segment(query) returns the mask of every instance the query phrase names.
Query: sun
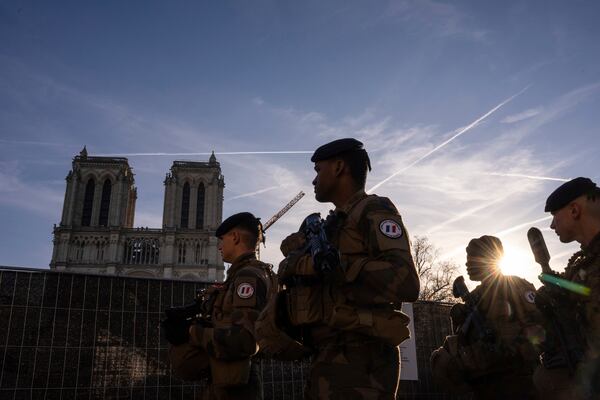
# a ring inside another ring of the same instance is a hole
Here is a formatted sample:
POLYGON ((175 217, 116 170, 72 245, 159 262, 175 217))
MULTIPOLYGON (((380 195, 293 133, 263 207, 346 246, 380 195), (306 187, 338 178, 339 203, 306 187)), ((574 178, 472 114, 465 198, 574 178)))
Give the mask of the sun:
POLYGON ((504 247, 504 257, 500 261, 499 265, 501 270, 504 275, 514 275, 523 276, 525 273, 525 271, 530 255, 526 252, 517 247, 512 246, 510 247, 504 247))

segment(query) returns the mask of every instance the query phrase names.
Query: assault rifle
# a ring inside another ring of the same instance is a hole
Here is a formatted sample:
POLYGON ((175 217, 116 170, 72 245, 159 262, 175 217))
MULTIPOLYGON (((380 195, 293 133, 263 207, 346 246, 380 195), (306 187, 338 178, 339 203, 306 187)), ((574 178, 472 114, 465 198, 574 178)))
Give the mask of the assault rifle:
POLYGON ((340 256, 338 250, 332 246, 327 237, 325 229, 325 222, 321 217, 320 213, 314 213, 305 218, 301 226, 301 230, 305 235, 308 251, 311 255, 315 270, 325 275, 329 274, 340 265, 340 256))
POLYGON ((462 299, 468 311, 468 314, 462 324, 457 329, 456 334, 460 333, 466 336, 473 325, 477 339, 487 344, 492 348, 495 340, 493 330, 487 325, 484 317, 482 316, 477 307, 477 303, 479 299, 470 293, 465 283, 463 276, 459 276, 454 281, 452 291, 454 297, 462 299))
POLYGON ((536 306, 551 323, 555 339, 559 339, 557 344, 547 340, 545 344, 547 348, 540 358, 544 366, 549 369, 562 367, 566 366, 572 376, 575 372, 576 366, 582 360, 584 353, 583 341, 579 327, 579 322, 571 301, 567 299, 565 289, 585 295, 590 289, 583 286, 561 278, 549 267, 550 256, 543 235, 539 229, 532 227, 527 233, 528 238, 535 260, 542 268, 540 279, 544 286, 539 289, 535 301, 536 306))
POLYGON ((212 326, 210 311, 214 302, 215 296, 207 293, 207 289, 201 289, 196 291, 196 295, 194 299, 191 303, 182 306, 178 306, 165 309, 165 313, 168 319, 174 321, 187 321, 191 323, 200 324, 206 326, 212 326))

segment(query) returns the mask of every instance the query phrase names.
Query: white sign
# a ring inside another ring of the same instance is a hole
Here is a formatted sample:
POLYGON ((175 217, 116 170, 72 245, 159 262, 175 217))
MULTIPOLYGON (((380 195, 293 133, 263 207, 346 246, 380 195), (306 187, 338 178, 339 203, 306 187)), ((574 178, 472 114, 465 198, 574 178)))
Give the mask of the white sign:
POLYGON ((401 380, 411 380, 415 381, 418 380, 417 358, 416 347, 414 323, 413 312, 413 303, 403 303, 402 308, 402 312, 406 314, 410 318, 410 322, 408 326, 410 333, 410 338, 406 340, 400 345, 401 361, 401 380))

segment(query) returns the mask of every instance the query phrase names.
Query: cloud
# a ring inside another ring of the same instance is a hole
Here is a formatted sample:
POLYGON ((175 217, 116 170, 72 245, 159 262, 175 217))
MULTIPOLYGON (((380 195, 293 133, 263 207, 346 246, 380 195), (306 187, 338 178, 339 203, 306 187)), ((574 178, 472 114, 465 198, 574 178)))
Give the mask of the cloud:
POLYGON ((539 107, 535 108, 529 109, 519 113, 508 116, 502 119, 500 122, 508 124, 510 124, 528 119, 537 115, 543 110, 542 107, 539 107))
POLYGON ((0 162, 0 204, 1 204, 28 211, 47 217, 55 218, 60 217, 64 198, 64 190, 57 190, 46 186, 42 183, 25 181, 20 176, 20 171, 17 163, 13 162, 0 162))
POLYGON ((486 43, 487 39, 488 31, 480 28, 475 27, 473 22, 468 14, 459 9, 456 5, 432 0, 395 0, 390 2, 384 17, 388 19, 396 19, 416 30, 422 31, 426 31, 442 37, 459 37, 478 42, 486 43))

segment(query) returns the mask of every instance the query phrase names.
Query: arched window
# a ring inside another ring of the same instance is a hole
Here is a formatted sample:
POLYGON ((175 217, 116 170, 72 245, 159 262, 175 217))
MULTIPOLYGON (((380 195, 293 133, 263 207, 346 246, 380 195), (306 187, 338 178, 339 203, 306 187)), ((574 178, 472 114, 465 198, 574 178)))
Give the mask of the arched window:
POLYGON ((205 189, 203 183, 199 184, 197 196, 196 213, 196 229, 203 229, 204 223, 204 207, 205 193, 205 189))
POLYGON ((185 182, 183 189, 182 197, 181 216, 181 228, 188 228, 189 218, 190 195, 190 186, 188 182, 185 182))
POLYGON ((100 207, 99 222, 99 226, 108 226, 108 221, 110 205, 111 191, 111 187, 112 187, 110 179, 106 179, 103 185, 102 192, 101 202, 100 207))
POLYGON ((185 264, 186 262, 186 253, 187 247, 185 241, 180 241, 178 245, 178 263, 181 264, 185 264))
POLYGON ((86 186, 85 191, 83 206, 81 226, 90 226, 93 206, 94 195, 95 187, 95 183, 93 178, 90 178, 86 186))

